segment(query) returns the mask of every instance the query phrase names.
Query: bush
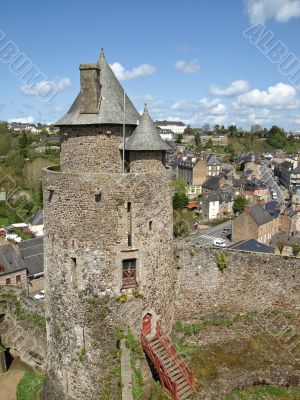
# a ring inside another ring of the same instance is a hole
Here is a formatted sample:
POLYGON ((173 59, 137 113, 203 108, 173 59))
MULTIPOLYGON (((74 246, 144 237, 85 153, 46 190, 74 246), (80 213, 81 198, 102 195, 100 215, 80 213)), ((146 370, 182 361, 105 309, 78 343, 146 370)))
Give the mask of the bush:
POLYGON ((216 256, 217 267, 218 265, 219 270, 223 273, 225 268, 227 267, 227 264, 228 260, 227 256, 223 251, 216 256))
POLYGON ((292 248, 292 249, 294 256, 298 256, 298 255, 300 252, 300 244, 298 243, 293 243, 292 248))

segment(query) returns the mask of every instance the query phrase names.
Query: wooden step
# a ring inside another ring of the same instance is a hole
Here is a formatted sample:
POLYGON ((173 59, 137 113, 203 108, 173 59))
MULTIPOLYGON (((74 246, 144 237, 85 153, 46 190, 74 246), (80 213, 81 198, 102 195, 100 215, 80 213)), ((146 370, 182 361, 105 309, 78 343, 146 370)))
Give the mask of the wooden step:
POLYGON ((179 390, 178 391, 178 396, 180 400, 185 394, 187 394, 191 395, 193 392, 190 386, 190 385, 187 384, 187 385, 179 390))
POLYGON ((153 343, 151 343, 152 348, 155 349, 159 347, 163 347, 164 346, 160 343, 162 342, 157 341, 159 342, 153 343))
POLYGON ((177 380, 176 378, 176 382, 179 386, 182 382, 186 382, 186 378, 183 376, 179 377, 177 380))
POLYGON ((179 400, 187 400, 191 399, 191 397, 194 393, 191 389, 190 390, 184 393, 183 395, 179 396, 179 400))

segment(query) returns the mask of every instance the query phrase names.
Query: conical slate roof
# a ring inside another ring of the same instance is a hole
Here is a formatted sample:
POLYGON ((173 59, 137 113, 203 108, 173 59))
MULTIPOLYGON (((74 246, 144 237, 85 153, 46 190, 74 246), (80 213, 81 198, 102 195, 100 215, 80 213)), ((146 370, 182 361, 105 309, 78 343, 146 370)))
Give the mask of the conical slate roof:
MULTIPOLYGON (((59 126, 68 125, 79 125, 102 124, 123 124, 124 115, 123 114, 124 94, 124 90, 114 74, 105 58, 103 50, 102 49, 98 63, 100 67, 100 80, 99 85, 101 85, 101 98, 99 110, 98 114, 84 114, 80 113, 80 99, 81 93, 79 93, 69 110, 55 125, 59 126)), ((125 94, 126 124, 137 125, 140 116, 127 95, 125 94)))
MULTIPOLYGON (((139 125, 134 130, 130 137, 128 137, 125 143, 125 150, 141 151, 146 150, 155 150, 164 151, 172 149, 161 137, 158 132, 148 112, 147 106, 145 104, 144 112, 142 116, 139 121, 139 125)), ((123 145, 119 146, 122 150, 123 145)))

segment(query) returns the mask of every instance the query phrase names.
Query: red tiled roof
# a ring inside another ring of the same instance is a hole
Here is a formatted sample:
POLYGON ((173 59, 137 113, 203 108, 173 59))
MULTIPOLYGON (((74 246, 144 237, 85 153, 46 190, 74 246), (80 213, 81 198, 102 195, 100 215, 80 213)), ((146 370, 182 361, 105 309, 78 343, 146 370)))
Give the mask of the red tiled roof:
POLYGON ((198 206, 198 202, 196 201, 193 201, 189 202, 186 206, 187 209, 197 208, 198 206))

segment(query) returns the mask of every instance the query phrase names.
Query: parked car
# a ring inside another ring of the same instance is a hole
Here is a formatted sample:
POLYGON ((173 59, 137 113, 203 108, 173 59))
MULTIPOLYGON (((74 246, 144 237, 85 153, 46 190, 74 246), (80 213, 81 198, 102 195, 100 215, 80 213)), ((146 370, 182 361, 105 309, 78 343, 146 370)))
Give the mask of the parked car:
POLYGON ((227 245, 225 241, 221 239, 214 239, 213 244, 216 247, 227 247, 227 245))
POLYGON ((224 228, 222 232, 223 234, 228 235, 231 233, 231 228, 224 228))
POLYGON ((41 291, 34 295, 34 299, 39 300, 40 300, 44 299, 45 293, 44 289, 43 291, 42 289, 41 291))

